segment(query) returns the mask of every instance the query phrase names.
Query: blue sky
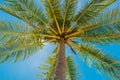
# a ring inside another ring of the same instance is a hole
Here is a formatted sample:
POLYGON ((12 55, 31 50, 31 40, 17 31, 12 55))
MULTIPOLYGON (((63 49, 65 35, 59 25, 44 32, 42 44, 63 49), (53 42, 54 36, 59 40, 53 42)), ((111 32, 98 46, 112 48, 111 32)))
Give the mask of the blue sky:
MULTIPOLYGON (((0 64, 0 80, 41 80, 35 76, 40 72, 40 69, 38 67, 42 64, 43 64, 45 60, 50 54, 54 48, 55 47, 50 44, 46 44, 44 48, 43 49, 39 51, 35 54, 25 61, 23 62, 19 62, 15 64, 9 63, 0 64)), ((111 80, 111 79, 107 77, 102 75, 93 68, 94 67, 89 68, 86 63, 85 63, 78 58, 77 56, 73 55, 73 57, 74 57, 77 64, 78 67, 79 65, 79 71, 81 75, 81 76, 80 80, 89 80, 87 79, 92 80, 111 80)), ((99 46, 103 51, 107 53, 112 55, 114 57, 119 59, 120 61, 120 46, 115 44, 111 44, 110 46, 99 46)), ((3 20, 7 20, 14 21, 14 18, 17 22, 18 21, 20 20, 15 18, 1 11, 0 12, 0 21, 1 19, 3 20)), ((111 8, 117 6, 120 2, 119 0, 117 0, 114 4, 110 6, 111 8)), ((67 47, 66 52, 67 53, 72 53, 67 47)), ((4 0, 0 0, 1 3, 4 0)))

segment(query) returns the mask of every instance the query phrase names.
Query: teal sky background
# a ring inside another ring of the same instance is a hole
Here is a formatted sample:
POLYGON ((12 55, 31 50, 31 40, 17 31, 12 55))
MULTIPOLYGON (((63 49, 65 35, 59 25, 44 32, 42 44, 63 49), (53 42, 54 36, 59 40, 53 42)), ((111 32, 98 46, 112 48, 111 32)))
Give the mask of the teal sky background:
MULTIPOLYGON (((8 63, 0 64, 0 80, 43 80, 39 78, 38 79, 36 75, 41 71, 38 67, 45 62, 45 60, 52 52, 55 47, 55 46, 52 45, 48 43, 43 47, 44 48, 40 50, 35 54, 25 61, 21 62, 17 62, 16 64, 8 63)), ((78 66, 81 77, 79 80, 113 80, 111 79, 110 78, 103 75, 96 71, 93 67, 89 68, 86 63, 81 60, 80 58, 75 55, 73 55, 74 59, 76 62, 77 66, 78 66)), ((107 53, 120 60, 120 46, 116 44, 110 44, 112 45, 103 46, 99 46, 101 49, 102 50, 107 53)), ((13 21, 21 22, 20 20, 12 16, 7 14, 2 11, 0 11, 0 20, 4 20, 13 21)), ((116 2, 112 4, 109 8, 112 8, 119 5, 120 4, 120 0, 117 0, 116 2)), ((68 47, 66 47, 66 53, 72 54, 70 53, 72 53, 68 47)), ((1 3, 4 0, 0 0, 1 3)), ((83 3, 80 4, 83 5, 83 3)))

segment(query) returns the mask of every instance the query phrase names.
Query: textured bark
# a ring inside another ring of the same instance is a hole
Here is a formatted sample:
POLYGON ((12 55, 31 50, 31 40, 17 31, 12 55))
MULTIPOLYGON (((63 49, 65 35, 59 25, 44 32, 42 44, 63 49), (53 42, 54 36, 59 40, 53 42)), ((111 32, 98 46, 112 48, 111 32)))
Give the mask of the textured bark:
POLYGON ((65 80, 66 74, 66 62, 65 49, 65 42, 63 38, 61 38, 59 42, 60 44, 60 49, 57 56, 57 62, 55 70, 55 73, 54 80, 65 80))

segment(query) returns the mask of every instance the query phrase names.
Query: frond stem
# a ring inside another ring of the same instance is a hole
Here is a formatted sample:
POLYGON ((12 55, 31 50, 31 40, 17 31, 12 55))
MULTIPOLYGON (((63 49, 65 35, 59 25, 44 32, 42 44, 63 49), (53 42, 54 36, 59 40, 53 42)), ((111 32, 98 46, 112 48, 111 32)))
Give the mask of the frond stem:
POLYGON ((47 0, 48 2, 53 15, 56 25, 57 28, 59 33, 61 34, 62 33, 58 22, 54 11, 50 2, 50 0, 47 0))
POLYGON ((107 35, 100 35, 93 37, 95 36, 84 36, 72 37, 68 38, 71 39, 75 39, 79 38, 86 39, 91 39, 95 40, 104 39, 116 38, 120 38, 120 33, 117 34, 116 32, 115 34, 107 35))

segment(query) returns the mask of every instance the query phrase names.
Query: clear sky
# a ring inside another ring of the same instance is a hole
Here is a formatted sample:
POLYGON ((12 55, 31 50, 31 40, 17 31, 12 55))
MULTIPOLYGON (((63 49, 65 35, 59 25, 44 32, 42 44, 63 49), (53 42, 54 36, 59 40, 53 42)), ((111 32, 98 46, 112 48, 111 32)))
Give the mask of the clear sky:
MULTIPOLYGON (((0 80, 42 80, 36 77, 36 76, 40 71, 40 69, 38 67, 42 64, 43 64, 45 60, 50 54, 54 48, 55 47, 50 44, 46 44, 44 48, 32 56, 27 60, 23 62, 19 62, 15 64, 8 63, 0 64, 0 80)), ((102 75, 93 68, 94 67, 89 68, 86 63, 84 63, 81 59, 74 55, 72 56, 74 57, 77 64, 78 67, 79 65, 79 71, 81 75, 81 78, 78 80, 111 80, 111 79, 107 77, 102 75)), ((120 46, 115 44, 111 44, 110 46, 99 46, 103 51, 109 54, 110 54, 114 57, 119 59, 120 61, 120 46)), ((14 18, 16 21, 20 21, 14 17, 11 16, 1 11, 0 12, 0 20, 7 20, 14 21, 14 18)), ((120 0, 117 0, 114 4, 110 6, 111 8, 120 4, 120 0)), ((66 53, 72 53, 69 49, 68 47, 66 50, 66 53)), ((4 0, 0 0, 1 3, 4 0)))

